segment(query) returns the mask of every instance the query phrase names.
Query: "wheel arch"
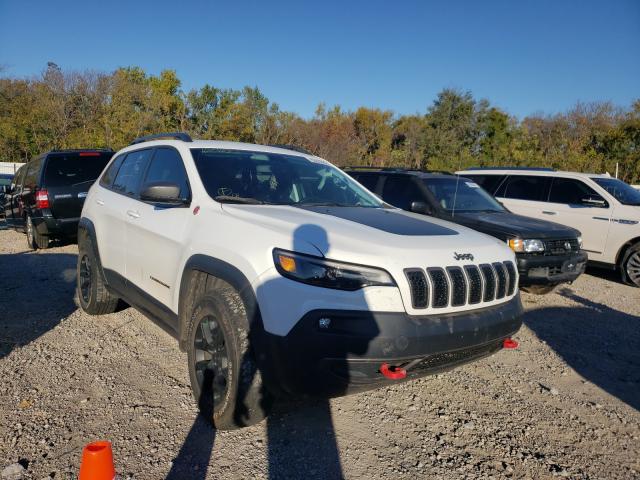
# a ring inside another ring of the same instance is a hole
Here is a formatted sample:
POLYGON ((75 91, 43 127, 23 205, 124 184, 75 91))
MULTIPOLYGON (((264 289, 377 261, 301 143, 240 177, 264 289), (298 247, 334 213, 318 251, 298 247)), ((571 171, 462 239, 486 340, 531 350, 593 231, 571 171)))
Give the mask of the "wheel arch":
POLYGON ((626 242, 620 247, 616 256, 615 263, 616 267, 621 268, 621 263, 628 249, 637 244, 640 243, 640 236, 631 239, 626 242))
POLYGON ((229 283, 240 295, 244 305, 249 323, 250 332, 263 329, 262 320, 256 295, 250 282, 241 270, 227 262, 214 257, 201 254, 195 254, 186 261, 181 277, 178 302, 178 338, 180 349, 186 351, 187 335, 190 294, 193 290, 192 283, 199 272, 213 276, 229 283))
POLYGON ((82 217, 79 221, 78 227, 77 238, 78 246, 82 240, 82 236, 87 235, 91 241, 91 245, 93 252, 95 256, 98 261, 98 267, 106 285, 108 285, 107 279, 105 275, 102 263, 99 252, 99 248, 96 235, 95 226, 92 221, 85 217, 82 217))

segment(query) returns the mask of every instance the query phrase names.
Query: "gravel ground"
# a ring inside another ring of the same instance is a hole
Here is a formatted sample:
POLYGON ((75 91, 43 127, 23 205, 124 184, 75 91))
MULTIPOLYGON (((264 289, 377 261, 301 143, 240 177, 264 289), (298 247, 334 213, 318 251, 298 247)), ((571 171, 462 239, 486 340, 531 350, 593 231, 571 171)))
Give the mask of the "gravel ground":
POLYGON ((5 229, 0 236, 0 469, 17 470, 16 478, 76 478, 83 444, 103 437, 113 442, 116 469, 123 478, 148 479, 263 478, 553 478, 640 478, 640 291, 621 284, 613 276, 593 271, 554 294, 540 297, 524 294, 525 324, 517 336, 521 347, 438 376, 326 402, 292 402, 279 408, 265 423, 237 431, 215 432, 197 417, 189 386, 185 355, 178 350, 176 341, 132 308, 98 318, 81 313, 74 300, 76 245, 27 253, 25 236, 5 229))

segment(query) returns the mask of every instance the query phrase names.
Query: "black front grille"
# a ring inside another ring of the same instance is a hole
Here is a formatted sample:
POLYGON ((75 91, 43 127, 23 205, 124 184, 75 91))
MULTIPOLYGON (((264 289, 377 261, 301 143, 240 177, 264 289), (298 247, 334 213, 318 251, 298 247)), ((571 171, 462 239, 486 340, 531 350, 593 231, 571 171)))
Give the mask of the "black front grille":
POLYGON ((479 303, 482 299, 482 281, 481 277, 480 272, 477 266, 473 265, 468 265, 464 267, 467 274, 468 279, 469 283, 469 304, 475 304, 479 303))
POLYGON ((490 264, 481 264, 480 269, 482 274, 484 286, 483 302, 493 301, 495 298, 496 282, 493 270, 490 264))
POLYGON ((431 267, 426 269, 427 275, 425 275, 424 270, 415 268, 404 270, 409 284, 412 305, 414 309, 454 307, 492 301, 513 295, 517 286, 517 273, 513 262, 506 262, 489 264, 457 266, 449 266, 445 268, 431 267))
POLYGON ((545 241, 545 255, 560 255, 565 254, 571 252, 575 252, 579 251, 579 246, 578 239, 572 239, 550 240, 545 241))
POLYGON ((448 306, 449 296, 449 286, 446 275, 443 269, 439 268, 430 268, 427 270, 433 286, 433 299, 432 304, 433 308, 442 308, 448 306))
POLYGON ((461 306, 466 303, 467 287, 464 274, 461 267, 447 267, 447 271, 451 280, 452 291, 451 306, 461 306))
POLYGON ((507 291, 507 296, 511 296, 514 292, 516 287, 516 277, 517 279, 515 268, 513 262, 504 262, 507 272, 509 279, 509 285, 507 291))
POLYGON ((412 305, 414 309, 419 309, 428 307, 429 301, 429 286, 424 273, 420 270, 409 270, 405 272, 409 283, 411 291, 412 305))
POLYGON ((505 297, 506 293, 507 285, 507 281, 506 272, 504 268, 502 263, 493 263, 492 265, 496 274, 497 282, 496 295, 496 299, 500 299, 505 297))

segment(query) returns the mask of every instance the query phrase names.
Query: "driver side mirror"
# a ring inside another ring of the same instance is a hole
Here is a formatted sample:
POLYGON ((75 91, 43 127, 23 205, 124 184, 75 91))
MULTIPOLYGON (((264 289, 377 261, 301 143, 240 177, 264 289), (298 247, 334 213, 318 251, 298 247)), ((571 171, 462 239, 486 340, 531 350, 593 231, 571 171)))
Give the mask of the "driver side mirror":
POLYGON ((594 207, 606 208, 608 206, 605 199, 599 195, 595 194, 591 194, 586 196, 581 199, 581 204, 594 207))
POLYGON ((153 182, 144 186, 140 195, 140 199, 143 201, 155 203, 160 203, 178 205, 186 204, 186 201, 180 197, 180 187, 176 184, 169 182, 153 182))
POLYGON ((433 212, 432 208, 425 202, 421 201, 412 201, 410 207, 410 211, 416 213, 431 215, 433 212))

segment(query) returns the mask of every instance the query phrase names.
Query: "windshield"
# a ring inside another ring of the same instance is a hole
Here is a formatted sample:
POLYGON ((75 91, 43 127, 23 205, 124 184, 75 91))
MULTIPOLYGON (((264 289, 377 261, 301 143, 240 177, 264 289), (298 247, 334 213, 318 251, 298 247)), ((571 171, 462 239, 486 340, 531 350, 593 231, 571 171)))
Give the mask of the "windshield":
POLYGON ((628 184, 618 179, 612 178, 592 177, 592 180, 604 189, 621 203, 625 205, 629 205, 640 206, 640 191, 635 189, 628 184))
POLYGON ((442 208, 452 212, 505 211, 504 207, 499 203, 489 194, 473 181, 466 178, 450 176, 451 177, 426 178, 422 180, 436 199, 442 208))
POLYGON ((209 149, 192 149, 192 153, 198 172, 209 195, 217 201, 231 203, 292 205, 301 206, 320 205, 343 206, 382 207, 383 203, 365 190, 356 182, 343 172, 329 164, 310 161, 303 157, 291 155, 235 150, 209 149))

